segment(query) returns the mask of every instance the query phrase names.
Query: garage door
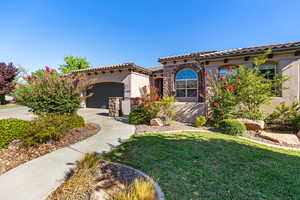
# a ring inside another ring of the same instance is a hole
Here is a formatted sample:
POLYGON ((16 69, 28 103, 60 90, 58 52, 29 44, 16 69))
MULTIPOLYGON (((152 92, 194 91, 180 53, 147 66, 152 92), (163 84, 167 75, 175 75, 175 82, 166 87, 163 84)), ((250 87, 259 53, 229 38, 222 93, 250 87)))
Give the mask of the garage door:
POLYGON ((108 98, 111 97, 124 97, 124 85, 121 83, 97 83, 99 84, 94 84, 93 87, 88 90, 87 94, 90 95, 86 100, 86 106, 89 108, 108 108, 108 98))

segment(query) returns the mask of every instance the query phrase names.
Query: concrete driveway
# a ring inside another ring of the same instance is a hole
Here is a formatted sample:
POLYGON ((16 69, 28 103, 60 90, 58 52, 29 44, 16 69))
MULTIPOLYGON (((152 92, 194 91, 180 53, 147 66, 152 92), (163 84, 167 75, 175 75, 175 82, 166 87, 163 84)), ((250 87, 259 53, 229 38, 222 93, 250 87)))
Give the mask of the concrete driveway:
MULTIPOLYGON (((86 121, 96 123, 101 126, 101 130, 95 135, 85 140, 61 149, 55 151, 30 161, 19 166, 1 175, 0 176, 0 199, 6 200, 10 199, 15 200, 43 200, 62 183, 66 172, 71 168, 74 167, 75 162, 81 158, 86 152, 98 152, 109 151, 114 146, 119 145, 121 141, 129 138, 135 131, 135 127, 126 123, 125 120, 121 119, 116 120, 107 116, 108 114, 107 110, 101 109, 81 109, 77 112, 84 117, 86 121)), ((13 115, 13 111, 10 110, 3 113, 10 113, 10 116, 23 117, 20 113, 13 115)), ((22 112, 27 116, 26 110, 18 109, 14 111, 22 112)))
POLYGON ((3 109, 0 109, 0 119, 15 118, 26 120, 30 120, 34 118, 36 116, 29 112, 29 108, 22 106, 19 107, 3 109))

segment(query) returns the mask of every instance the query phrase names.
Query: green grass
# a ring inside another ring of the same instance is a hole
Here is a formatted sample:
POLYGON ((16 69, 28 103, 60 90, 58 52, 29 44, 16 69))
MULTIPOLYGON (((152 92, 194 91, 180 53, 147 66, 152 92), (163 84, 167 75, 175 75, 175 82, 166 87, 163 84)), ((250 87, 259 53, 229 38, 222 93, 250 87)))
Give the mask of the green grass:
POLYGON ((178 134, 150 134, 134 136, 120 146, 105 155, 104 158, 111 161, 124 163, 130 165, 143 171, 155 178, 164 191, 167 200, 194 200, 198 199, 221 200, 300 200, 300 152, 281 150, 257 144, 231 136, 214 133, 180 133, 178 134))

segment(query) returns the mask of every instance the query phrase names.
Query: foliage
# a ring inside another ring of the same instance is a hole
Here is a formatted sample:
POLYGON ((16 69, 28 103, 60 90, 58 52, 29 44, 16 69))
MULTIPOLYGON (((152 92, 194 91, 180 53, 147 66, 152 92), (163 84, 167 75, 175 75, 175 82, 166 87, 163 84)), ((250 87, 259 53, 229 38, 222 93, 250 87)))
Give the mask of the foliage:
POLYGON ((218 123, 218 128, 224 133, 230 135, 243 135, 245 133, 246 129, 245 125, 241 122, 235 119, 224 119, 218 123))
POLYGON ((161 110, 162 113, 164 117, 167 122, 172 120, 175 117, 176 113, 175 108, 175 104, 176 100, 175 97, 166 96, 162 98, 160 102, 161 110))
POLYGON ((160 110, 160 104, 159 99, 160 101, 160 97, 158 94, 158 89, 153 87, 150 87, 148 91, 148 88, 145 86, 140 89, 141 97, 137 97, 136 100, 139 108, 144 111, 144 112, 149 114, 150 118, 149 121, 157 116, 160 110))
POLYGON ((38 76, 36 75, 27 77, 28 83, 18 86, 13 93, 16 101, 20 103, 29 107, 33 112, 38 114, 49 113, 57 113, 61 114, 68 113, 75 113, 80 106, 80 104, 83 98, 82 93, 87 87, 88 83, 86 82, 82 76, 77 75, 73 74, 65 75, 59 75, 53 76, 52 71, 49 67, 46 67, 44 71, 46 76, 38 76))
POLYGON ((43 78, 46 76, 46 72, 48 71, 48 74, 52 74, 50 75, 55 76, 59 75, 59 74, 56 70, 51 68, 47 66, 46 65, 45 69, 39 69, 31 73, 31 75, 32 77, 37 76, 43 78), (46 69, 48 70, 45 70, 46 69))
POLYGON ((286 76, 281 77, 277 77, 273 80, 268 80, 259 70, 259 65, 260 65, 266 62, 266 57, 270 52, 270 51, 255 59, 255 68, 248 68, 244 66, 240 66, 236 68, 236 71, 233 71, 233 67, 228 67, 228 72, 226 76, 219 77, 217 72, 213 73, 214 77, 210 72, 206 74, 211 89, 208 92, 208 99, 211 111, 210 113, 212 120, 216 121, 224 119, 229 119, 235 117, 241 117, 255 120, 266 118, 262 110, 261 111, 261 106, 269 103, 274 95, 274 88, 277 88, 277 92, 281 90, 279 86, 288 79, 286 76))
POLYGON ((291 127, 291 126, 294 122, 295 118, 299 115, 298 110, 299 112, 299 103, 296 101, 289 106, 286 105, 285 102, 280 102, 280 104, 279 105, 275 107, 275 109, 266 119, 266 123, 271 124, 276 124, 280 126, 278 127, 285 129, 291 127))
POLYGON ((210 89, 209 89, 207 98, 209 103, 210 111, 210 118, 214 121, 218 121, 224 119, 232 118, 236 112, 237 106, 236 98, 236 94, 235 92, 236 88, 232 85, 235 80, 229 77, 220 77, 218 76, 218 72, 217 72, 210 74, 206 74, 206 76, 210 85, 210 89))
POLYGON ((32 146, 47 142, 53 140, 55 141, 60 139, 61 138, 66 134, 69 129, 82 127, 84 126, 84 122, 83 118, 77 115, 73 115, 65 114, 61 115, 53 114, 47 114, 49 115, 44 115, 40 116, 32 121, 30 126, 24 133, 24 137, 22 138, 24 147, 25 146, 32 146))
POLYGON ((204 116, 200 116, 196 117, 195 121, 195 125, 196 127, 200 127, 204 125, 207 121, 207 118, 204 116))
POLYGON ((14 80, 18 73, 18 69, 11 63, 5 64, 7 63, 0 63, 0 105, 5 103, 5 95, 9 93, 14 89, 15 85, 15 84, 14 80))
POLYGON ((292 119, 292 126, 294 130, 299 131, 300 131, 300 115, 298 115, 292 119))
POLYGON ((100 159, 98 153, 87 153, 77 164, 75 169, 71 171, 67 180, 48 197, 47 200, 77 200, 90 199, 90 195, 95 188, 95 177, 98 170, 98 164, 100 159))
POLYGON ((66 56, 65 55, 64 60, 66 63, 66 64, 61 65, 59 69, 62 73, 67 74, 71 73, 73 71, 83 69, 89 68, 89 63, 86 58, 79 57, 75 56, 66 56))
POLYGON ((145 180, 141 178, 138 178, 134 179, 133 183, 125 187, 125 189, 118 192, 108 199, 111 200, 157 200, 156 196, 156 192, 154 188, 153 183, 147 180, 145 180))
POLYGON ((300 199, 300 192, 299 187, 300 181, 299 177, 300 171, 300 152, 270 147, 236 137, 223 134, 208 132, 182 132, 180 133, 157 133, 134 135, 128 140, 104 155, 103 159, 114 162, 123 163, 139 169, 155 178, 165 194, 167 200, 235 200, 271 200, 288 199, 293 200, 300 199), (246 187, 239 187, 242 185, 246 187))
POLYGON ((137 108, 130 112, 129 119, 129 123, 132 124, 136 125, 149 123, 150 119, 151 121, 151 116, 149 114, 139 107, 137 107, 137 108))
POLYGON ((3 148, 7 147, 8 144, 12 141, 16 139, 20 139, 22 138, 24 133, 30 126, 30 121, 28 121, 17 119, 12 118, 8 119, 4 119, 0 120, 0 149, 3 148))

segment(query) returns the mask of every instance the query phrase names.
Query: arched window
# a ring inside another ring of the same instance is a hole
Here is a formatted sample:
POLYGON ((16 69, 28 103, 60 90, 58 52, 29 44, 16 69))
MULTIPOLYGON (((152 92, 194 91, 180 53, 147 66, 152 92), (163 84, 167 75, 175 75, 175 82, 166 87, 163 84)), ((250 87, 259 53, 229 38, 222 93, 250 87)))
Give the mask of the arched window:
POLYGON ((223 66, 219 68, 219 77, 224 76, 226 76, 232 72, 237 72, 237 66, 227 65, 229 66, 223 66))
POLYGON ((197 97, 198 85, 198 76, 196 72, 194 70, 190 69, 182 69, 176 74, 175 81, 176 93, 176 97, 197 97))

